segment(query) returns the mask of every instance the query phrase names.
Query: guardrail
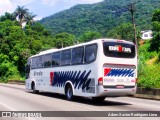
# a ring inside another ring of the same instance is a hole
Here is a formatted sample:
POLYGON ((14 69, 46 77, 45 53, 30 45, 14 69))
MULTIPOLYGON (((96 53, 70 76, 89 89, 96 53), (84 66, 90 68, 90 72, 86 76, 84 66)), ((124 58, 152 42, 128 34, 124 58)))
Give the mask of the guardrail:
POLYGON ((133 96, 135 97, 149 99, 160 100, 160 89, 157 89, 153 88, 149 89, 138 87, 137 89, 137 93, 133 96))
POLYGON ((9 84, 19 84, 24 85, 25 83, 25 81, 12 80, 8 81, 9 84))

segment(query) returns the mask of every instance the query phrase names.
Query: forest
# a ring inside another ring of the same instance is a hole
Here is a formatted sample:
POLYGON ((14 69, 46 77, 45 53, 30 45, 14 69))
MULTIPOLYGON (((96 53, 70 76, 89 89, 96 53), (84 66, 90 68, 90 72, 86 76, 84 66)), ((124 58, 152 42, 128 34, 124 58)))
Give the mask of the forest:
MULTIPOLYGON (((128 5, 134 0, 105 0, 101 2, 94 4, 87 4, 77 5, 69 9, 50 16, 45 18, 39 21, 45 26, 45 27, 51 31, 53 35, 59 33, 63 32, 67 32, 71 34, 73 34, 77 37, 89 31, 92 31, 100 33, 102 37, 106 37, 108 32, 116 26, 127 23, 131 23, 131 14, 128 9, 128 5)), ((138 0, 142 2, 135 3, 135 17, 137 29, 142 30, 149 30, 152 28, 151 21, 154 10, 159 8, 160 4, 159 0, 142 0, 144 1, 138 0)))
POLYGON ((53 36, 49 30, 48 30, 42 25, 38 22, 33 19, 37 16, 32 13, 30 13, 28 9, 23 6, 17 6, 17 9, 13 12, 15 13, 7 13, 6 11, 5 15, 0 16, 0 82, 7 82, 10 80, 25 80, 25 67, 27 60, 30 56, 38 53, 42 51, 47 50, 51 48, 59 48, 64 47, 75 44, 75 36, 71 34, 65 32, 57 34, 53 36), (26 25, 23 24, 25 23, 26 25))

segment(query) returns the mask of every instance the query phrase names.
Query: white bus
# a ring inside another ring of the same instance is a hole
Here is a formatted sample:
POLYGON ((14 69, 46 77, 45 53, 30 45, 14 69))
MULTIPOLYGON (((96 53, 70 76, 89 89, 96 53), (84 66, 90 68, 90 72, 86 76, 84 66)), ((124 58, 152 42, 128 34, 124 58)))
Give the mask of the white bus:
POLYGON ((28 60, 26 71, 26 89, 31 90, 35 93, 41 91, 65 94, 68 100, 72 100, 73 96, 77 96, 90 97, 94 100, 98 101, 102 101, 107 97, 112 97, 134 95, 136 92, 137 70, 137 56, 136 47, 134 43, 127 41, 123 40, 109 39, 98 39, 93 41, 60 49, 53 49, 41 52, 40 53, 30 57, 28 60))

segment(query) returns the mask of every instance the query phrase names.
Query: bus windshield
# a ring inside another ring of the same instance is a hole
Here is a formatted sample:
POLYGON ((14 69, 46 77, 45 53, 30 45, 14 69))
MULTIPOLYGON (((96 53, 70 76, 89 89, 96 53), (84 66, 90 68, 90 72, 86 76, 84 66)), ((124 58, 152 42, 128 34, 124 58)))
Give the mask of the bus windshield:
POLYGON ((134 58, 135 56, 135 45, 125 43, 113 42, 103 42, 103 45, 104 55, 109 57, 124 58, 134 58))

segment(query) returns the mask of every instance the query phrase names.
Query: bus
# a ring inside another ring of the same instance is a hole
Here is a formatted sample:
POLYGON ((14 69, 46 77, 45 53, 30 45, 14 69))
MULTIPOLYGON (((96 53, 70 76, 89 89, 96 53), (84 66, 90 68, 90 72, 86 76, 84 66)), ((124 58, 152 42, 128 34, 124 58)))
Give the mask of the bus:
POLYGON ((31 56, 28 60, 26 70, 26 89, 31 90, 35 93, 41 91, 57 93, 66 95, 67 100, 72 100, 74 96, 78 96, 87 97, 91 98, 96 101, 103 101, 107 97, 132 96, 136 93, 137 83, 136 85, 137 79, 137 51, 135 43, 123 40, 111 39, 104 38, 106 39, 97 39, 89 42, 76 45, 64 48, 58 49, 52 49, 40 52, 41 53, 31 56))

